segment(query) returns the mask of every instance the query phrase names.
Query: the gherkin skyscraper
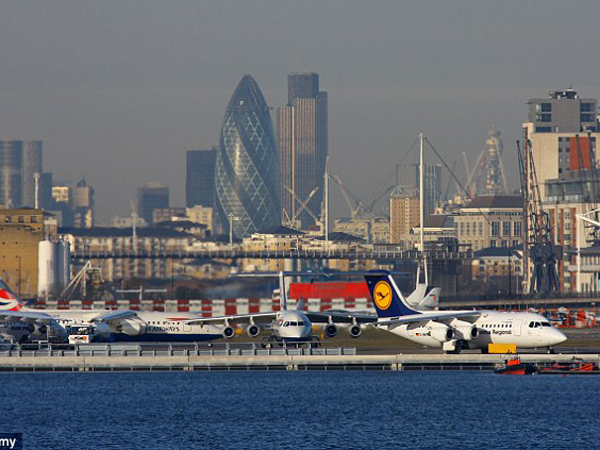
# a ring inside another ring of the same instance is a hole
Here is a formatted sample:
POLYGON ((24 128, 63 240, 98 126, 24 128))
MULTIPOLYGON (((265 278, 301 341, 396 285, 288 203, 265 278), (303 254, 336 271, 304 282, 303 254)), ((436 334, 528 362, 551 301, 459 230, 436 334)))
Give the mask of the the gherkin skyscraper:
POLYGON ((234 236, 241 238, 255 232, 273 228, 281 224, 281 203, 279 191, 279 164, 272 123, 268 107, 262 93, 255 80, 249 75, 245 75, 238 85, 227 107, 222 126, 216 160, 215 175, 215 231, 224 234, 229 233, 231 220, 234 236))

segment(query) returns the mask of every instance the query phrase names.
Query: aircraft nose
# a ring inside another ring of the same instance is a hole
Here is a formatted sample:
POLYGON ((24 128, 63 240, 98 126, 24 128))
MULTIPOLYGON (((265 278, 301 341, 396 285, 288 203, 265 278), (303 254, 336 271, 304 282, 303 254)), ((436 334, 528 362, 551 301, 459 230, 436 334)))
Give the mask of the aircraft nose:
POLYGON ((559 330, 557 329, 552 329, 552 336, 553 344, 551 345, 557 345, 562 343, 566 341, 567 339, 566 335, 559 330))

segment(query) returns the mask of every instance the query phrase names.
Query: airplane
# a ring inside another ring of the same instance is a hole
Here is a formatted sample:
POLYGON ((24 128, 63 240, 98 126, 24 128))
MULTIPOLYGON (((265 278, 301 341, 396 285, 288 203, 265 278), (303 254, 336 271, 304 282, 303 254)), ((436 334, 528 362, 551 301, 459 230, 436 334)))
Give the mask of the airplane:
MULTIPOLYGON (((79 343, 94 341, 99 342, 139 342, 143 341, 158 342, 188 342, 207 341, 222 338, 229 339, 235 337, 235 330, 230 323, 241 322, 245 324, 245 331, 251 337, 258 337, 262 327, 271 330, 271 335, 262 341, 266 347, 274 342, 308 342, 317 340, 312 334, 312 322, 309 316, 316 320, 326 323, 325 332, 328 337, 335 337, 339 328, 332 322, 335 316, 339 322, 349 324, 348 330, 351 336, 356 337, 360 336, 362 329, 350 314, 340 313, 305 313, 301 311, 303 303, 299 303, 296 310, 287 308, 287 296, 282 295, 283 307, 281 311, 203 318, 201 314, 176 312, 151 312, 126 310, 37 310, 26 307, 4 283, 4 289, 8 294, 5 302, 0 302, 0 319, 9 315, 13 327, 12 334, 16 340, 23 341, 34 338, 29 322, 41 321, 54 323, 64 331, 71 331, 75 333, 93 333, 93 336, 76 336, 73 341, 79 343), (18 327, 24 328, 21 333, 17 334, 18 327), (19 317, 21 321, 15 321, 12 317, 19 317)), ((280 283, 283 287, 284 277, 291 273, 280 272, 280 283)), ((47 330, 41 326, 38 331, 41 335, 47 330)), ((374 315, 369 321, 375 321, 374 315)))
POLYGON ((225 336, 220 327, 208 325, 197 326, 188 324, 184 320, 201 317, 200 314, 179 312, 171 313, 123 310, 38 310, 26 307, 0 278, 0 335, 10 340, 21 342, 46 338, 49 328, 54 334, 67 339, 69 327, 82 329, 86 328, 94 335, 89 337, 96 341, 174 341, 191 342, 217 339, 225 336), (77 327, 77 325, 92 325, 88 327, 77 327))
MULTIPOLYGON (((262 338, 260 343, 265 347, 269 347, 276 343, 297 345, 314 343, 318 345, 319 337, 312 334, 313 323, 320 323, 325 324, 325 333, 327 337, 332 338, 338 334, 338 325, 342 324, 347 325, 350 336, 357 339, 362 333, 361 323, 373 322, 377 319, 373 316, 359 316, 349 313, 332 311, 328 312, 313 312, 303 311, 304 303, 303 299, 297 302, 295 310, 288 308, 287 297, 285 287, 285 276, 315 275, 311 272, 278 272, 282 310, 278 311, 259 313, 240 314, 206 318, 188 319, 187 323, 192 325, 213 324, 223 324, 223 336, 227 338, 233 337, 235 333, 232 323, 244 323, 247 334, 251 337, 258 337, 262 327, 270 331, 270 335, 262 338)), ((256 276, 272 276, 264 273, 256 276)))
POLYGON ((2 279, 0 279, 0 337, 2 341, 24 342, 28 340, 39 340, 48 338, 48 336, 54 336, 60 339, 66 337, 66 332, 64 328, 60 326, 55 319, 47 315, 34 312, 27 312, 23 311, 23 306, 17 299, 15 295, 2 279))
POLYGON ((567 337, 560 331, 552 326, 546 317, 538 314, 488 311, 445 311, 423 312, 411 308, 402 295, 390 273, 382 270, 368 272, 364 275, 379 319, 374 324, 377 328, 387 331, 414 342, 431 348, 440 348, 449 353, 458 353, 463 349, 480 349, 482 353, 487 353, 489 343, 515 344, 520 348, 548 348, 550 352, 552 347, 566 341, 567 337))

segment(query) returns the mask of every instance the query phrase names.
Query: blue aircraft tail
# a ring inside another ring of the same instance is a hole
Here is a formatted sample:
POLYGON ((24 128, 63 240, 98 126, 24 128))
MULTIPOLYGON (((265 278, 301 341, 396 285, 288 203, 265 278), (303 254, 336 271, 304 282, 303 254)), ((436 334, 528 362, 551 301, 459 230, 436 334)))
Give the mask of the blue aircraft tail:
POLYGON ((397 317, 416 314, 421 314, 414 310, 408 305, 404 299, 392 277, 388 272, 379 270, 365 275, 365 279, 369 288, 372 300, 374 304, 378 317, 382 318, 397 317))

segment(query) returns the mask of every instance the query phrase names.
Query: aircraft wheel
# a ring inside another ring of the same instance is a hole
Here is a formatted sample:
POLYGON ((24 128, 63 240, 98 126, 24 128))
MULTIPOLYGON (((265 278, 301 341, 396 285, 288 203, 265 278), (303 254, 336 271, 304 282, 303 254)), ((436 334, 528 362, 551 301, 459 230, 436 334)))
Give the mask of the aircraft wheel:
POLYGON ((261 347, 264 348, 271 348, 272 346, 272 339, 270 336, 266 336, 261 339, 261 347))
POLYGON ((549 347, 547 350, 547 354, 555 354, 555 350, 553 348, 549 347))

